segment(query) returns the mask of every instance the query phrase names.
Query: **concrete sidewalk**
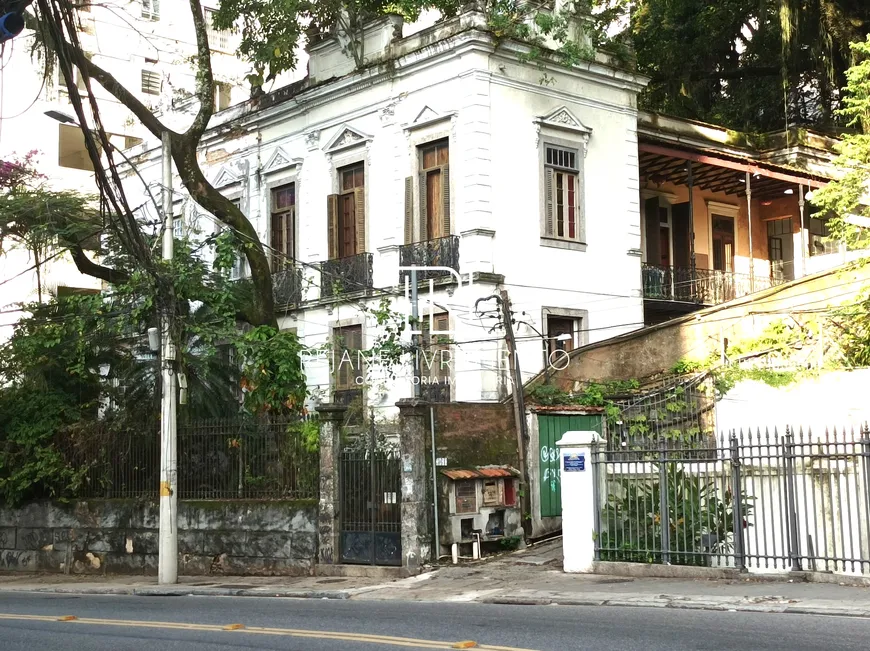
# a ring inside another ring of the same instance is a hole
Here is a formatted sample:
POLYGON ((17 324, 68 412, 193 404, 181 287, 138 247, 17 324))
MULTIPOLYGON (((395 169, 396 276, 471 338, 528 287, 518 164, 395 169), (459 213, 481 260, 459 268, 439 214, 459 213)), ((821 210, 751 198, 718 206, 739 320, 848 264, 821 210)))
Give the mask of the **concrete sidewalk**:
POLYGON ((56 575, 0 575, 0 594, 19 591, 88 594, 241 596, 373 600, 408 600, 438 602, 468 602, 528 605, 603 605, 813 614, 870 617, 870 588, 826 583, 812 583, 747 579, 630 578, 596 575, 568 575, 561 571, 561 550, 558 541, 517 553, 458 566, 444 566, 414 577, 389 581, 383 579, 350 577, 185 577, 175 586, 158 586, 152 577, 83 577, 56 575))

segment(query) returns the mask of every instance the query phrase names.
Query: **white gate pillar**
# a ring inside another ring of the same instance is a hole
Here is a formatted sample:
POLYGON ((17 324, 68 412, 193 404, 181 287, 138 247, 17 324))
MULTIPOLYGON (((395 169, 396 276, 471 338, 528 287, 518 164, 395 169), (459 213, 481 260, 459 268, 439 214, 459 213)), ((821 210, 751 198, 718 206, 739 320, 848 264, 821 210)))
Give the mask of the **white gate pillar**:
POLYGON ((594 564, 595 504, 594 494, 595 476, 592 466, 593 456, 604 441, 598 433, 593 431, 567 431, 556 444, 560 452, 560 461, 564 571, 571 573, 592 573, 594 564))

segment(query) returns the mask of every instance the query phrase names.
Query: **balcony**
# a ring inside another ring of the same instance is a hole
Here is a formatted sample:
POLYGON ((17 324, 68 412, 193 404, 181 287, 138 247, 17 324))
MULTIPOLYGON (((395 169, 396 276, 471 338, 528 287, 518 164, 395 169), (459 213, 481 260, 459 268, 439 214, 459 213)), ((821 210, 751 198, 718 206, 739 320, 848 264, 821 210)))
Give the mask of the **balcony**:
POLYGON ((443 381, 439 382, 425 382, 420 385, 420 396, 422 399, 432 403, 446 403, 451 402, 451 386, 448 382, 443 381))
POLYGON ((372 274, 373 256, 369 252, 356 255, 319 262, 321 276, 320 295, 322 299, 335 297, 343 294, 368 290, 372 288, 372 274))
POLYGON ((274 273, 272 277, 274 301, 276 306, 294 306, 298 305, 302 302, 303 286, 302 268, 290 266, 274 273))
POLYGON ((690 303, 701 305, 715 305, 748 295, 754 291, 761 291, 788 281, 779 277, 773 279, 763 276, 756 276, 752 287, 749 274, 732 273, 716 270, 656 266, 644 264, 642 271, 643 295, 645 299, 690 303))
MULTIPOLYGON (((399 246, 399 252, 400 266, 405 267, 413 266, 422 268, 431 267, 446 267, 459 272, 459 236, 449 236, 441 238, 399 246)), ((447 271, 421 269, 417 274, 417 282, 448 277, 452 275, 447 271)), ((399 283, 403 286, 408 271, 400 271, 399 283)))

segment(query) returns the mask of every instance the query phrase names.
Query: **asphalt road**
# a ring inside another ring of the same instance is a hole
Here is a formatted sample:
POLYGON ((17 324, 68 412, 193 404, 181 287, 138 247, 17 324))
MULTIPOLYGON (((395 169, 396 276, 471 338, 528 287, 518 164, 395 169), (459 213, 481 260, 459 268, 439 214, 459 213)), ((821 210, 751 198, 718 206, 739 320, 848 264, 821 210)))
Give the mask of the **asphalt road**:
POLYGON ((319 651, 371 651, 375 649, 450 649, 456 642, 473 640, 483 649, 555 651, 591 650, 696 651, 812 650, 829 649, 865 651, 870 634, 870 620, 834 617, 643 608, 530 606, 501 606, 464 603, 450 603, 302 600, 273 598, 88 596, 10 593, 0 595, 0 648, 4 651, 100 650, 125 651, 268 649, 319 651), (77 619, 60 621, 69 615, 77 619))

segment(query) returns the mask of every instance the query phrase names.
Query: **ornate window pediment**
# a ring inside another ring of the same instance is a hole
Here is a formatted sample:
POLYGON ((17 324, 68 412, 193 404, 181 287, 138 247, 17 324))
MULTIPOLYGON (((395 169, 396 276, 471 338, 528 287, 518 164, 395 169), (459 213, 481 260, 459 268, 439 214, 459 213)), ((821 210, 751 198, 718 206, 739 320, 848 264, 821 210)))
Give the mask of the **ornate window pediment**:
POLYGON ((284 170, 292 167, 301 166, 303 159, 290 157, 280 146, 273 153, 268 160, 263 169, 264 173, 269 173, 284 170))
POLYGON ((347 125, 342 125, 338 130, 336 134, 327 144, 323 150, 328 153, 333 153, 354 147, 366 144, 372 140, 372 136, 366 134, 347 125))
POLYGON ((405 126, 405 129, 409 131, 422 128, 443 121, 449 120, 456 114, 453 112, 445 113, 441 113, 433 109, 429 106, 425 105, 415 118, 413 122, 405 126))
POLYGON ((241 181, 241 180, 237 172, 230 167, 225 165, 220 168, 212 183, 213 186, 218 189, 232 185, 241 181))
POLYGON ((571 111, 564 106, 561 106, 547 116, 540 117, 537 121, 538 125, 549 127, 555 129, 565 130, 588 135, 592 132, 591 128, 586 127, 571 111))

